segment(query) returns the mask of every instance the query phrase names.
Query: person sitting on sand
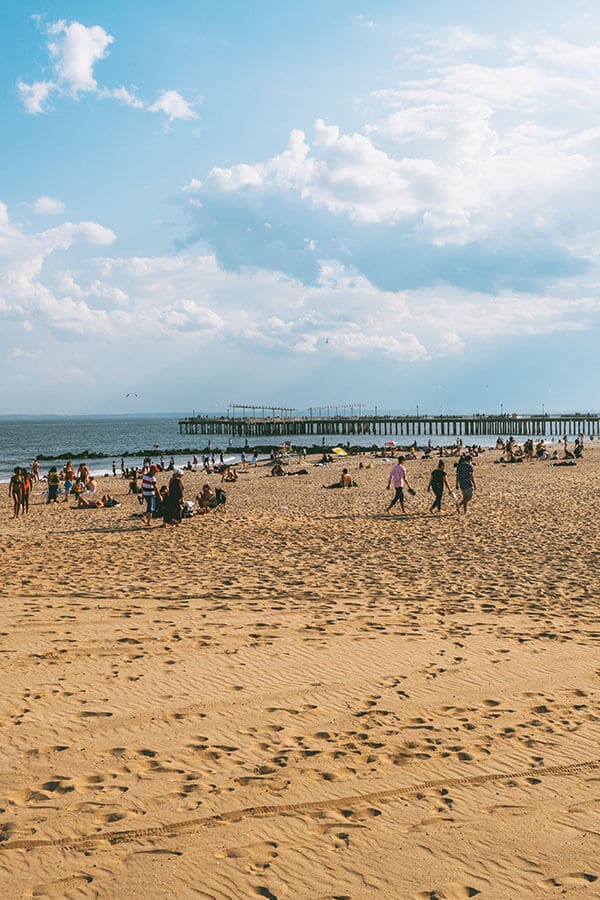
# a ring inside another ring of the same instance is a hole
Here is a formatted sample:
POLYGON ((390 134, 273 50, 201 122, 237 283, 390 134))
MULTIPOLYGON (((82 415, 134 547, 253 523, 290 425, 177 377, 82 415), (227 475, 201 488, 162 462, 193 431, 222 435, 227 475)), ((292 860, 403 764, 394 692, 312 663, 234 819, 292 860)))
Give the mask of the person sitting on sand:
POLYGON ((352 479, 349 473, 347 468, 343 468, 339 481, 329 485, 323 485, 324 488, 331 489, 346 488, 350 488, 354 486, 352 479))
POLYGON ((280 477, 285 475, 285 472, 281 463, 277 462, 273 466, 271 470, 271 477, 280 477))
POLYGON ((216 495, 210 488, 209 484, 204 484, 200 493, 196 497, 196 503, 200 511, 214 508, 218 505, 216 495))
POLYGON ((235 467, 227 466, 226 467, 222 474, 221 482, 234 482, 238 480, 238 476, 237 471, 235 467))
POLYGON ((451 494, 451 491, 445 471, 445 464, 443 460, 440 460, 436 469, 432 472, 427 490, 428 492, 433 491, 435 499, 430 508, 431 513, 436 509, 441 514, 441 504, 444 488, 451 494))

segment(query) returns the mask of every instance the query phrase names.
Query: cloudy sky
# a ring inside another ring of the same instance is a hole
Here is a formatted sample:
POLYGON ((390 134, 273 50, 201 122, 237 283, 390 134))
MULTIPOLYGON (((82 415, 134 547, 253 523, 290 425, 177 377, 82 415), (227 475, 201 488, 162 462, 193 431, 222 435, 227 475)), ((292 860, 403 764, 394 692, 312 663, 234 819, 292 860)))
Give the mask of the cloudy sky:
POLYGON ((0 298, 2 381, 0 413, 75 413, 223 409, 230 401, 307 405, 354 402, 402 411, 462 411, 599 409, 600 263, 600 9, 596 2, 425 2, 326 0, 199 3, 195 0, 21 3, 4 9, 0 59, 0 298))

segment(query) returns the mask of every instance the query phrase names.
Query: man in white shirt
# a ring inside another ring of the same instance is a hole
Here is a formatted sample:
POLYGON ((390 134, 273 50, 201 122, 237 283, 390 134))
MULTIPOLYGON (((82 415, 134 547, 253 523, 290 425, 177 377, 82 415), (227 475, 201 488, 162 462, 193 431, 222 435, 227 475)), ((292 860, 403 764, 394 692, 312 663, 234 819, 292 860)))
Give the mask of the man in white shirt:
POLYGON ((404 485, 412 492, 412 488, 407 479, 406 467, 404 466, 405 456, 400 456, 396 465, 392 468, 390 472, 386 489, 389 490, 393 482, 395 493, 386 511, 389 512, 394 505, 399 502, 401 507, 402 513, 405 513, 404 500, 404 485))

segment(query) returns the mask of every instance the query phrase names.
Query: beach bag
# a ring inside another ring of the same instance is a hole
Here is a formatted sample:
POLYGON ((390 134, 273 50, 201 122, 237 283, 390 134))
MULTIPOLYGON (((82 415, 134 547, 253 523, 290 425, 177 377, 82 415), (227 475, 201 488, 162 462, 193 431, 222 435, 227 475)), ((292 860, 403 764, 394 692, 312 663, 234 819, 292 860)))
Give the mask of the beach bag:
POLYGON ((188 501, 184 501, 183 505, 182 516, 184 518, 192 518, 194 514, 194 508, 195 506, 194 501, 188 501))

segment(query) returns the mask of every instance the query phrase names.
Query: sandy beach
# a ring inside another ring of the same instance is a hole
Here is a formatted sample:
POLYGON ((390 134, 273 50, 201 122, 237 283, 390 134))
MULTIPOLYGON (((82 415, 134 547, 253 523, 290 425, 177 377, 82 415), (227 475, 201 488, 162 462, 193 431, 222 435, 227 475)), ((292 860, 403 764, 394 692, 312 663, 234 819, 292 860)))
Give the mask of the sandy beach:
MULTIPOLYGON (((0 630, 2 663, 0 798, 0 895, 4 897, 192 898, 424 898, 600 896, 600 658, 598 646, 600 451, 596 444, 574 468, 553 468, 547 462, 497 466, 492 450, 477 459, 477 494, 466 517, 445 497, 442 516, 430 515, 426 485, 435 460, 407 463, 417 495, 407 501, 407 516, 386 515, 388 462, 375 461, 362 471, 353 457, 297 478, 268 478, 260 466, 227 487, 227 508, 171 527, 143 529, 137 517, 142 509, 121 478, 102 478, 99 485, 122 501, 120 508, 75 511, 66 502, 48 506, 38 485, 28 517, 11 521, 7 485, 2 485, 0 630), (320 485, 334 481, 345 463, 359 486, 348 491, 325 491, 320 485)), ((192 499, 204 481, 217 486, 219 477, 185 473, 185 494, 192 499)))

